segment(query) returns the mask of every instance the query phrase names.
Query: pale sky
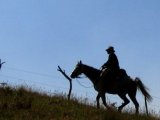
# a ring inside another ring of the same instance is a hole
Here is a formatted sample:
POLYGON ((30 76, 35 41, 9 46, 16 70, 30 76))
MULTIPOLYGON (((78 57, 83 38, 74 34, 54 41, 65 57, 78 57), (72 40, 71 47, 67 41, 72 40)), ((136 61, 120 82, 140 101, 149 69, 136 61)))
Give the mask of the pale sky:
MULTIPOLYGON (((88 65, 98 68, 106 61, 108 56, 105 50, 110 45, 114 46, 117 55, 122 68, 126 69, 127 73, 133 78, 140 77, 142 81, 150 90, 150 92, 153 97, 153 102, 148 106, 159 111, 160 105, 160 78, 159 70, 160 66, 160 39, 160 0, 100 0, 102 1, 94 0, 17 0, 0 0, 0 57, 2 61, 6 61, 0 72, 0 82, 6 82, 13 85, 26 85, 35 88, 35 87, 42 91, 49 91, 53 92, 57 91, 62 92, 68 92, 69 83, 65 79, 57 70, 58 65, 65 69, 67 74, 70 74, 79 60, 88 65)), ((79 96, 88 97, 94 101, 95 101, 96 93, 93 88, 85 88, 81 86, 74 79, 73 84, 73 93, 79 96)), ((120 98, 113 95, 105 94, 111 102, 118 102, 118 106, 122 102, 120 98)), ((92 86, 91 82, 86 79, 80 79, 79 81, 86 86, 92 86)), ((138 94, 137 98, 142 108, 144 105, 144 101, 142 96, 138 94)))

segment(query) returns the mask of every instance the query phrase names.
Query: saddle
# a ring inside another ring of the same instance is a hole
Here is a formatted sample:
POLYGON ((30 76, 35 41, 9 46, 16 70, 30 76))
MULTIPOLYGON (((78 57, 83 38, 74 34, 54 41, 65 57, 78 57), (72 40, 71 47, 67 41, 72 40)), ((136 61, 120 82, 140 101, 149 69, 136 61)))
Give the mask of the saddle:
POLYGON ((103 69, 100 75, 101 78, 103 79, 108 78, 109 79, 113 79, 117 81, 122 81, 127 80, 125 79, 129 77, 127 74, 125 69, 119 69, 116 73, 112 71, 109 69, 105 68, 104 71, 103 69))
POLYGON ((122 78, 128 76, 126 72, 126 70, 122 69, 121 68, 118 72, 118 76, 122 78))

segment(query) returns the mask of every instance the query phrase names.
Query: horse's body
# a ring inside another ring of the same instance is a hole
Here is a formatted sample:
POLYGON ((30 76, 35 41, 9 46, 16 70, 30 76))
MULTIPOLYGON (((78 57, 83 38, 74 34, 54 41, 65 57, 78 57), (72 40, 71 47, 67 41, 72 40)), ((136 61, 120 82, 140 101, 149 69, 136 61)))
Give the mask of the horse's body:
MULTIPOLYGON (((126 77, 125 80, 116 80, 115 77, 110 76, 103 79, 100 77, 101 71, 92 67, 83 64, 82 65, 81 60, 77 65, 74 71, 72 72, 71 77, 74 78, 78 77, 78 75, 82 74, 82 73, 86 75, 92 82, 96 91, 98 92, 97 99, 96 97, 97 102, 97 106, 99 109, 99 100, 101 96, 104 105, 108 108, 106 101, 105 94, 105 93, 116 94, 122 99, 123 99, 124 103, 122 103, 122 105, 118 107, 118 110, 121 111, 123 107, 129 103, 129 101, 127 97, 126 96, 127 93, 128 95, 134 104, 136 109, 136 113, 138 113, 139 107, 139 105, 136 99, 136 92, 138 87, 144 96, 146 101, 147 99, 148 101, 152 99, 148 92, 147 92, 146 88, 140 80, 141 79, 137 78, 134 80, 133 81, 130 77, 126 77)), ((146 108, 147 110, 147 107, 146 108)))

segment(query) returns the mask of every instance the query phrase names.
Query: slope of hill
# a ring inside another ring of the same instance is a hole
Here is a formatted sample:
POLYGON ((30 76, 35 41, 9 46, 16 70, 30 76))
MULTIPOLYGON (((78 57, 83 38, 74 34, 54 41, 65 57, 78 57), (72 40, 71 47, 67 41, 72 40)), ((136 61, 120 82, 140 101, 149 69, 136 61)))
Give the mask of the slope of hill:
POLYGON ((78 100, 78 98, 73 98, 73 99, 69 101, 62 95, 58 95, 50 96, 44 93, 40 93, 30 90, 32 89, 27 89, 24 87, 12 88, 14 87, 1 87, 0 90, 0 120, 156 120, 156 118, 152 117, 148 117, 145 115, 133 115, 125 113, 120 113, 106 110, 102 109, 98 109, 95 107, 90 105, 84 104, 84 102, 78 100))

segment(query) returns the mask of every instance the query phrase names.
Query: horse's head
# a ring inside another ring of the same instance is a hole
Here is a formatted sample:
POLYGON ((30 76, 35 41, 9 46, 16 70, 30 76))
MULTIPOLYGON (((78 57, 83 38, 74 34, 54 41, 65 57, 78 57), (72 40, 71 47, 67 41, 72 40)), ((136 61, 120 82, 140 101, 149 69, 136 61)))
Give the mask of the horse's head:
POLYGON ((71 78, 77 78, 81 73, 82 75, 82 62, 81 61, 79 62, 78 63, 75 68, 71 75, 71 78))

